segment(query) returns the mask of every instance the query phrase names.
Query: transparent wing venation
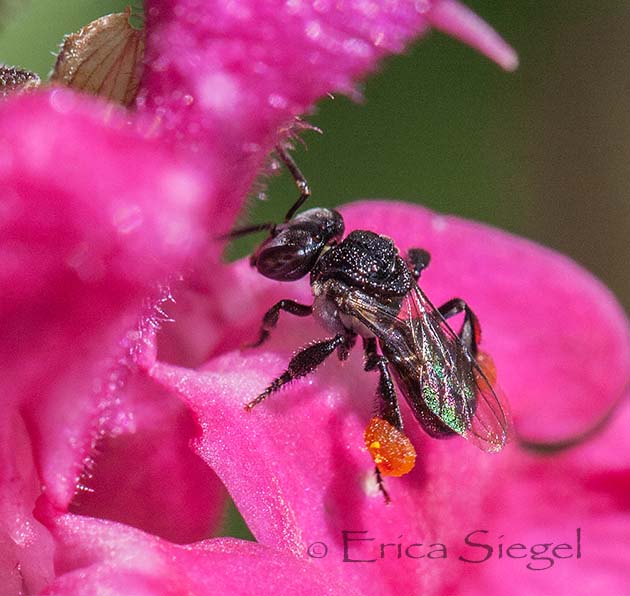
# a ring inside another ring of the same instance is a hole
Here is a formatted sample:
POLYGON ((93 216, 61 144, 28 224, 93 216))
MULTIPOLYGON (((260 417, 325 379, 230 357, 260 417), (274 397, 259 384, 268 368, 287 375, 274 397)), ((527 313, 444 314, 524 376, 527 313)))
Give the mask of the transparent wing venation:
POLYGON ((418 286, 414 284, 413 288, 404 298, 400 307, 383 304, 359 292, 352 292, 347 300, 353 314, 376 335, 393 368, 400 388, 417 418, 431 434, 439 435, 441 426, 463 436, 485 451, 500 451, 507 441, 510 430, 507 409, 467 348, 418 286))

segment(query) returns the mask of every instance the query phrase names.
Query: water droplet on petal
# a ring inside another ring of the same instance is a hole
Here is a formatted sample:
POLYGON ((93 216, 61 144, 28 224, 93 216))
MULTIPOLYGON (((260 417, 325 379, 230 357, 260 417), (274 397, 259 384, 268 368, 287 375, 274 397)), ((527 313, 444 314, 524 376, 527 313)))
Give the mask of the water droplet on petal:
POLYGON ((302 12, 303 8, 303 4, 302 0, 286 0, 286 8, 288 13, 293 15, 302 12))
POLYGON ((315 0, 313 3, 313 9, 321 14, 330 10, 330 0, 315 0))
POLYGON ((430 9, 431 7, 431 3, 427 0, 416 0, 414 4, 415 9, 419 14, 423 14, 427 13, 430 9))
POLYGON ((369 45, 361 39, 356 38, 352 38, 344 41, 343 46, 344 51, 355 56, 360 57, 369 57, 371 53, 371 49, 369 45))
POLYGON ((19 546, 24 547, 28 546, 34 540, 34 532, 31 524, 28 519, 23 518, 21 514, 17 514, 14 519, 13 523, 8 525, 11 529, 10 534, 11 539, 19 546))
POLYGON ((448 227, 448 223, 445 217, 437 215, 437 216, 432 217, 431 222, 432 227, 435 231, 442 232, 448 227))
POLYGON ((277 94, 270 94, 268 98, 268 103, 273 107, 279 109, 286 109, 288 103, 285 97, 277 94))
POLYGON ((236 110, 240 99, 240 89, 235 78, 226 72, 214 72, 205 77, 199 84, 198 93, 198 98, 202 105, 208 109, 223 112, 228 112, 236 110))
POLYGON ((143 215, 139 206, 131 204, 122 206, 115 211, 113 215, 113 223, 120 234, 129 234, 140 226, 143 221, 143 215))
POLYGON ((62 114, 65 114, 69 112, 75 107, 77 98, 72 92, 62 88, 57 88, 52 91, 49 98, 49 103, 54 110, 62 114))
POLYGON ((305 32, 306 36, 311 39, 316 40, 320 36, 321 32, 321 26, 319 21, 309 21, 306 25, 305 32))
POLYGON ((242 147, 243 151, 247 153, 256 153, 260 151, 261 150, 260 145, 260 144, 252 142, 247 142, 249 143, 244 143, 242 147))

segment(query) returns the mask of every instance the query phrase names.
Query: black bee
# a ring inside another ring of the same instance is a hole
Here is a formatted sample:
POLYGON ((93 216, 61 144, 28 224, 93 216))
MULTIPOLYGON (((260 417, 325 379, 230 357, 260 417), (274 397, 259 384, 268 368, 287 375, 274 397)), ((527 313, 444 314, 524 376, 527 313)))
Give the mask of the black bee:
POLYGON ((380 475, 400 475, 411 469, 388 461, 387 442, 394 443, 394 461, 407 447, 412 451, 411 468, 416 455, 403 433, 403 424, 393 379, 406 399, 418 421, 429 435, 439 438, 459 434, 487 452, 500 451, 508 440, 509 426, 507 411, 492 386, 495 375, 492 360, 478 349, 481 331, 477 317, 463 300, 456 298, 436 308, 418 286, 417 281, 430 260, 429 252, 411 248, 403 260, 391 239, 366 230, 356 230, 344 237, 344 220, 336 210, 314 208, 295 215, 310 195, 308 184, 292 158, 280 146, 276 151, 291 173, 301 194, 281 224, 267 223, 236 229, 229 236, 236 237, 256 231, 268 231, 269 235, 251 256, 251 263, 263 276, 280 281, 295 281, 309 274, 314 300, 312 306, 282 299, 265 313, 258 339, 251 346, 262 345, 276 325, 281 310, 300 317, 314 315, 333 336, 311 344, 293 355, 286 371, 244 407, 249 411, 287 383, 312 372, 336 350, 340 360, 346 360, 359 335, 362 339, 365 356, 365 370, 379 372, 377 422, 384 422, 385 430, 366 432, 366 442, 377 466, 376 474, 380 489, 389 501, 380 475), (460 333, 455 333, 445 320, 463 311, 464 318, 460 333))

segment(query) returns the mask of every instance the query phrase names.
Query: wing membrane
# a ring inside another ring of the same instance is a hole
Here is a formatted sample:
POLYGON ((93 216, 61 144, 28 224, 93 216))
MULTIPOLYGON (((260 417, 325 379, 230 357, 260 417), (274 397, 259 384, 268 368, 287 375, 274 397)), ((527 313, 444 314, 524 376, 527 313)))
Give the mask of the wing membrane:
POLYGON ((384 354, 391 363, 399 386, 417 418, 430 434, 438 436, 455 432, 463 436, 485 451, 500 451, 507 441, 510 427, 506 408, 469 351, 418 286, 414 284, 413 288, 404 298, 401 305, 390 306, 381 304, 358 292, 351 293, 347 303, 356 318, 375 334, 379 340, 384 354))

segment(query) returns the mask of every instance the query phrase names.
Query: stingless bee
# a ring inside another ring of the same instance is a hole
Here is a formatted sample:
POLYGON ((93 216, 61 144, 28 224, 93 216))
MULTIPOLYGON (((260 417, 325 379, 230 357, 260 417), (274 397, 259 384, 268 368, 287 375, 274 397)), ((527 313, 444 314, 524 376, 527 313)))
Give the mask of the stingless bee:
POLYGON ((287 213, 282 224, 264 223, 236 229, 229 236, 233 238, 258 231, 267 231, 269 235, 251 256, 250 263, 265 277, 284 282, 295 281, 309 274, 314 299, 312 306, 285 299, 275 304, 264 315, 258 339, 251 346, 264 344, 277 323, 281 310, 298 317, 315 316, 332 336, 303 348, 292 357, 286 370, 244 408, 250 410, 288 383, 312 372, 336 351, 340 360, 345 360, 360 335, 365 355, 365 371, 378 371, 378 410, 365 431, 366 445, 375 463, 378 486, 388 502, 389 497, 382 480, 383 475, 399 476, 413 469, 416 453, 405 433, 395 386, 402 392, 419 423, 430 436, 440 438, 459 434, 486 452, 500 451, 508 440, 510 426, 506 407, 493 388, 496 374, 491 358, 478 349, 482 331, 477 317, 463 300, 456 298, 436 308, 416 283, 431 259, 424 249, 410 249, 404 259, 390 238, 365 230, 354 230, 344 238, 344 222, 340 212, 317 207, 295 214, 310 195, 308 184, 294 161, 281 146, 275 150, 292 175, 301 194, 287 213), (461 331, 455 333, 446 320, 459 313, 464 315, 461 331))

